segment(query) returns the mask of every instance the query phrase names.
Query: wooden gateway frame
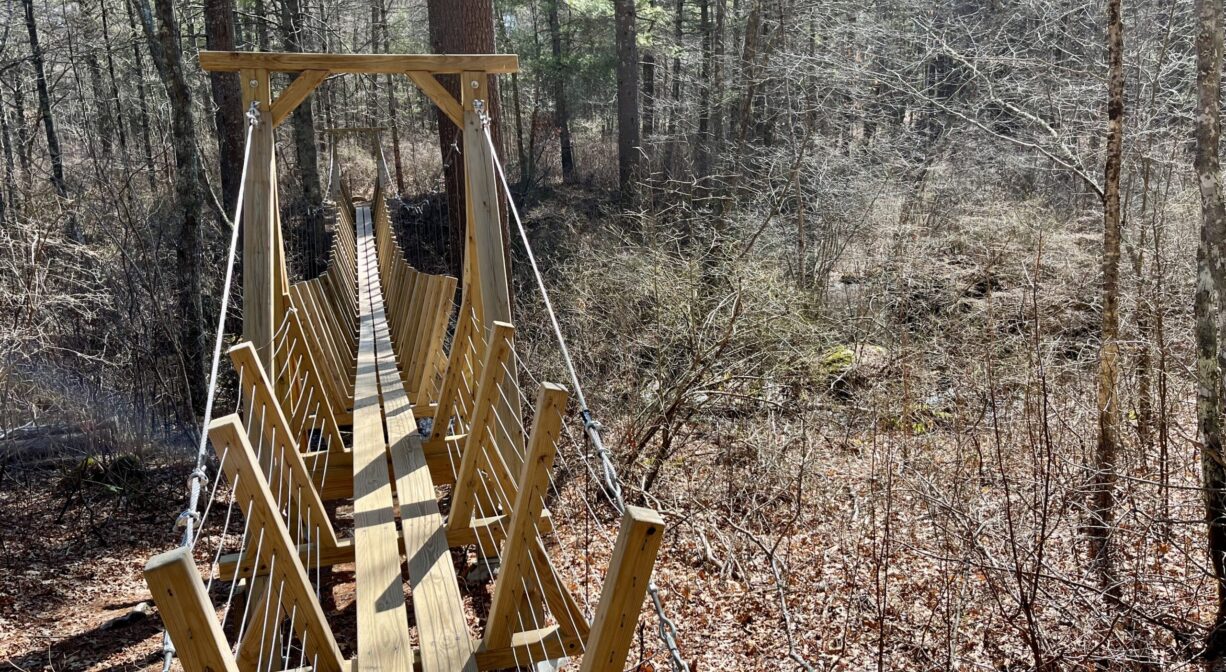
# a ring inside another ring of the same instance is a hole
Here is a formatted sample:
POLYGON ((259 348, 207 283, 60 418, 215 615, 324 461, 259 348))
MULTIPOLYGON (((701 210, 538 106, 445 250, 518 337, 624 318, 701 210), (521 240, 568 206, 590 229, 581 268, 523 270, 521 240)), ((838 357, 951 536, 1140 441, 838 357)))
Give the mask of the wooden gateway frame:
POLYGON ((665 525, 656 511, 627 506, 596 611, 589 621, 549 561, 541 533, 553 524, 544 500, 569 393, 560 386, 542 383, 530 432, 523 428, 500 212, 493 157, 482 126, 490 76, 518 71, 515 55, 351 55, 204 51, 199 58, 204 71, 239 73, 244 109, 256 112, 243 203, 243 343, 231 350, 244 405, 250 410, 213 421, 208 434, 253 535, 268 542, 221 558, 208 574, 226 581, 247 581, 247 598, 267 620, 244 620, 241 641, 228 643, 193 556, 182 548, 151 559, 144 573, 178 656, 188 672, 284 669, 272 661, 284 638, 298 638, 308 669, 448 672, 505 669, 536 659, 582 655, 582 671, 616 672, 624 668, 665 525), (338 203, 337 231, 327 270, 319 277, 290 285, 278 208, 274 131, 329 75, 403 74, 462 130, 467 203, 466 253, 462 280, 421 273, 406 263, 383 203, 388 180, 381 159, 372 201, 357 206, 335 174, 329 187, 338 203), (320 567, 350 562, 356 566, 357 657, 345 660, 309 580, 320 567), (472 545, 501 562, 486 623, 479 637, 471 637, 449 548, 472 545), (350 498, 354 501, 354 538, 338 538, 323 503, 350 498), (419 641, 412 646, 404 600, 402 563, 406 563, 419 641), (273 72, 299 73, 275 98, 270 80, 273 72), (543 614, 546 607, 557 623, 526 628, 524 614, 543 614), (436 77, 441 74, 459 76, 460 99, 453 97, 436 77), (450 511, 442 516, 435 489, 451 486, 450 511), (449 353, 442 346, 449 321, 456 326, 449 353), (427 436, 418 432, 418 417, 434 419, 427 436), (459 311, 453 315, 456 284, 462 289, 459 311), (344 425, 352 425, 351 446, 344 446, 344 425), (538 572, 535 588, 525 580, 526 572, 538 572))

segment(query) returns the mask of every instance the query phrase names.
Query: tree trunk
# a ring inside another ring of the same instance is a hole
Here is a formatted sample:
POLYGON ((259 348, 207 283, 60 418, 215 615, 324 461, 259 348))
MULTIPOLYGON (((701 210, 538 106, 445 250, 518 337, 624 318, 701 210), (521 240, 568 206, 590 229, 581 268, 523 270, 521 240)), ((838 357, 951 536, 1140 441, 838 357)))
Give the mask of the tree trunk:
POLYGON ((1106 154, 1103 205, 1104 219, 1101 341, 1098 372, 1098 440, 1095 454, 1089 532, 1090 559, 1109 607, 1119 608, 1120 586, 1115 574, 1113 545, 1116 469, 1118 456, 1120 415, 1118 398, 1120 229, 1121 223, 1120 192, 1124 111, 1123 28, 1120 0, 1107 0, 1108 85, 1106 154))
MULTIPOLYGON (((214 119, 219 145, 218 157, 223 205, 227 213, 232 213, 237 203, 243 159, 245 134, 241 87, 238 73, 212 71, 209 75, 212 99, 215 106, 214 119)), ((234 0, 204 0, 203 7, 207 49, 232 52, 236 47, 234 12, 234 0)))
POLYGON ((137 88, 139 104, 138 124, 144 152, 144 158, 147 180, 151 193, 156 189, 153 152, 151 143, 148 101, 144 84, 144 75, 145 69, 139 39, 132 1, 126 4, 130 30, 132 34, 132 46, 135 69, 135 79, 137 88))
POLYGON ((639 120, 638 105, 639 83, 638 79, 639 69, 636 27, 636 9, 634 0, 614 0, 617 54, 617 100, 619 188, 624 199, 630 195, 637 170, 639 154, 639 120))
POLYGON ((555 122, 559 128, 560 157, 563 181, 567 185, 575 182, 575 171, 565 83, 566 77, 563 56, 559 12, 559 6, 562 0, 549 0, 547 18, 549 27, 552 59, 552 79, 555 108, 555 122))
POLYGON ((175 21, 173 0, 154 0, 158 23, 156 33, 146 0, 132 0, 139 15, 154 63, 170 99, 173 146, 176 166, 175 191, 180 223, 175 252, 178 280, 178 312, 184 376, 188 393, 188 408, 198 412, 202 409, 206 393, 201 268, 201 206, 199 164, 193 115, 192 93, 184 71, 179 32, 175 21))
POLYGON ((25 100, 22 72, 22 68, 16 66, 13 70, 12 88, 14 93, 15 129, 14 133, 17 145, 17 156, 22 174, 22 184, 27 194, 32 187, 31 144, 28 127, 26 123, 25 100))
POLYGON ((1226 232, 1226 203, 1223 198, 1219 156, 1221 133, 1220 86, 1223 65, 1222 0, 1198 0, 1199 28, 1196 41, 1197 55, 1198 111, 1196 115, 1196 146, 1195 165, 1200 190, 1202 219, 1197 257, 1197 278, 1195 294, 1195 333, 1197 348, 1197 408, 1198 426, 1203 444, 1201 450, 1202 481, 1207 529, 1207 548, 1217 585, 1217 608, 1213 627, 1207 637, 1205 657, 1214 661, 1226 654, 1226 469, 1223 465, 1222 439, 1222 354, 1220 343, 1226 321, 1222 300, 1226 293, 1226 252, 1223 248, 1226 232))
MULTIPOLYGON (((23 0, 28 35, 31 52, 30 60, 35 70, 35 78, 39 101, 40 114, 43 120, 51 167, 51 180, 56 193, 61 198, 67 198, 67 189, 64 175, 62 154, 56 129, 45 70, 45 66, 35 19, 33 0, 23 0)), ((72 240, 80 240, 80 233, 76 228, 75 217, 66 217, 66 235, 72 240)))
MULTIPOLYGON (((385 84, 387 92, 389 120, 391 135, 395 176, 398 197, 405 192, 402 158, 398 126, 398 108, 395 84, 400 78, 387 73, 385 84)), ((390 34, 388 27, 387 5, 380 1, 380 12, 383 46, 383 53, 391 53, 390 34)))
MULTIPOLYGON (((494 53, 493 0, 428 0, 427 4, 431 46, 435 53, 494 53)), ((450 235, 449 252, 451 272, 458 277, 462 274, 466 220, 466 198, 464 186, 464 163, 452 146, 462 147, 461 130, 440 110, 436 110, 440 149, 443 159, 445 181, 447 194, 450 235)), ((500 108, 495 77, 489 79, 489 98, 487 102, 491 119, 491 133, 496 147, 500 146, 500 108)), ((460 99, 457 76, 440 76, 439 80, 456 99, 460 99)), ((503 215, 504 240, 509 240, 505 205, 500 194, 500 211, 503 215)), ((509 269, 509 244, 506 249, 509 269)))
MULTIPOLYGON (((312 278, 322 273, 326 257, 325 244, 326 236, 322 202, 323 198, 320 180, 313 111, 310 103, 303 103, 296 108, 291 117, 298 170, 302 184, 302 196, 298 210, 303 218, 300 240, 306 243, 302 245, 304 266, 302 272, 305 278, 312 278)), ((302 38, 304 23, 300 0, 282 0, 281 25, 284 46, 288 52, 303 52, 302 38)))
MULTIPOLYGON (((0 106, 0 143, 2 147, 4 158, 4 187, 3 200, 2 214, 11 217, 18 207, 18 191, 15 170, 14 158, 8 111, 5 107, 0 106)), ((5 217, 0 215, 0 224, 4 223, 5 217)))
POLYGON ((121 100, 113 52, 111 47, 109 18, 106 1, 101 1, 99 5, 101 11, 102 27, 110 89, 110 96, 114 106, 115 124, 124 171, 129 170, 129 148, 126 127, 124 121, 123 106, 121 100))

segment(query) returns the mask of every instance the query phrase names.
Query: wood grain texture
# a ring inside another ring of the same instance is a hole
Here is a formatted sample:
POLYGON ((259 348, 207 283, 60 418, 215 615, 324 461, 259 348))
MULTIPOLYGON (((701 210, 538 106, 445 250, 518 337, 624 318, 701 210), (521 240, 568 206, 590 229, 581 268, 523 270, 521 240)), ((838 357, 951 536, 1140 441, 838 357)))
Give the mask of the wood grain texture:
POLYGON ((179 548, 150 558, 144 570, 145 579, 185 672, 238 672, 238 668, 189 549, 179 548))
POLYGON ((393 496, 379 395, 372 300, 378 282, 369 207, 360 207, 357 212, 357 226, 360 324, 355 391, 353 434, 354 543, 357 550, 355 565, 357 631, 357 669, 376 671, 412 669, 413 653, 408 630, 399 541, 395 520, 393 496))

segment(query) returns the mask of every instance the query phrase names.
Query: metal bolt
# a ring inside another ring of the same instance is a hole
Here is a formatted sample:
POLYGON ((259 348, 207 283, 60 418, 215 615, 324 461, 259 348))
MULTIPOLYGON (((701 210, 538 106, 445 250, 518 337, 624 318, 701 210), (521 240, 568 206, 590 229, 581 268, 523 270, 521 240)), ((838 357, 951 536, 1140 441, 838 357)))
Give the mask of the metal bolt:
POLYGON ((249 81, 249 86, 252 88, 256 88, 258 85, 258 81, 254 79, 253 79, 249 81))
POLYGON ((475 89, 479 88, 479 82, 476 80, 471 80, 470 83, 470 88, 475 89))

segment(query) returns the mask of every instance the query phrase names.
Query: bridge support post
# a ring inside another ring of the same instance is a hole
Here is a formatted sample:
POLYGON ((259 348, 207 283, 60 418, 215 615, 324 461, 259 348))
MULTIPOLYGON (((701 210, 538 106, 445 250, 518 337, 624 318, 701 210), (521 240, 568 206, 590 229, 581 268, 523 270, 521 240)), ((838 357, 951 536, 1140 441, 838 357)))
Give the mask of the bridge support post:
MULTIPOLYGON (((484 105, 485 114, 489 111, 488 75, 484 72, 467 71, 461 75, 461 92, 464 122, 463 131, 467 210, 467 242, 464 292, 475 291, 482 329, 488 339, 496 322, 513 323, 509 293, 506 242, 503 233, 503 219, 499 211, 498 189, 494 171, 494 158, 487 142, 477 101, 484 105)), ((498 402, 500 416, 506 419, 522 417, 516 363, 513 357, 506 364, 508 374, 503 382, 498 402)), ((508 423, 506 441, 499 442, 504 461, 514 474, 519 474, 524 446, 524 437, 520 428, 508 423)))
POLYGON ((175 649, 176 654, 186 672, 238 672, 238 666, 232 655, 189 548, 182 547, 151 558, 145 567, 144 576, 175 649))
POLYGON ((277 326, 276 319, 283 311, 281 296, 287 288, 283 285, 284 261, 276 194, 276 165, 274 149, 274 128, 269 71, 265 69, 242 69, 240 73, 244 109, 248 111, 254 101, 258 107, 259 122, 252 132, 248 173, 243 202, 243 317, 244 339, 253 343, 266 370, 275 371, 272 339, 277 326))

